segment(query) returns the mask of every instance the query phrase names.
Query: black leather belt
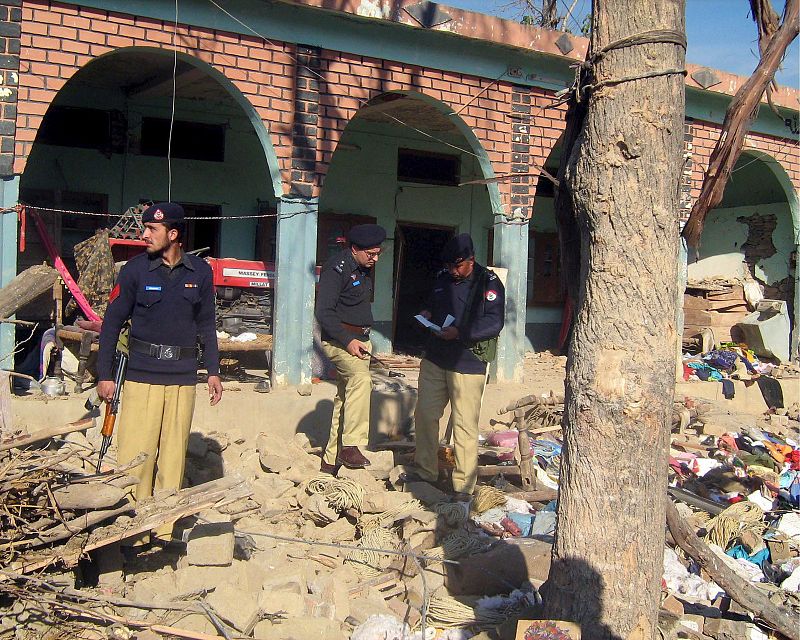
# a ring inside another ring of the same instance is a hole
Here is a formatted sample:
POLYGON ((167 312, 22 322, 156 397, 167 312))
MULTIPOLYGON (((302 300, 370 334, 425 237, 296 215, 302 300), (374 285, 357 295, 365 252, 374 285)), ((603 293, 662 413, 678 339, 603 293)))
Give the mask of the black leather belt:
POLYGON ((371 327, 367 326, 362 326, 341 322, 341 325, 344 330, 354 335, 361 336, 369 336, 371 327))
POLYGON ((188 358, 196 357, 198 353, 197 348, 193 347, 185 347, 170 345, 154 344, 131 337, 129 340, 129 347, 131 351, 142 354, 162 360, 178 360, 188 358))

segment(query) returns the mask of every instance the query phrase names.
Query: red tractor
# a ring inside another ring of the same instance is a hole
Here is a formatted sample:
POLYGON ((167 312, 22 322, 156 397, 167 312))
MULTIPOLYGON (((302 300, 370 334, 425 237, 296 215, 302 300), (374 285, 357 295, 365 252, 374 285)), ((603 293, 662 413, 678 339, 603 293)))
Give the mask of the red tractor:
POLYGON ((217 325, 223 331, 232 335, 237 335, 246 331, 271 335, 275 279, 275 267, 274 263, 230 258, 205 258, 212 269, 216 297, 217 325))

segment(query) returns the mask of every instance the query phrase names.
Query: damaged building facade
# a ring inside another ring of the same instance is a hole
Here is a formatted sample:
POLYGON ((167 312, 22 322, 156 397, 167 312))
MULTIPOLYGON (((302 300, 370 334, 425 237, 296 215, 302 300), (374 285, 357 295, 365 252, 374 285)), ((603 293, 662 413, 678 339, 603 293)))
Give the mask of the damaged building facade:
MULTIPOLYGON (((45 255, 34 231, 27 233, 25 252, 20 254, 21 229, 14 207, 21 202, 38 208, 66 259, 72 247, 118 215, 140 202, 170 199, 182 203, 192 218, 187 237, 189 248, 208 247, 208 255, 275 262, 277 282, 274 319, 273 380, 280 385, 311 381, 315 268, 328 257, 350 225, 376 220, 390 231, 384 255, 375 270, 376 349, 417 350, 420 340, 411 323, 436 268, 438 250, 452 233, 471 232, 479 261, 506 269, 507 317, 498 352, 498 379, 518 378, 524 352, 555 344, 563 316, 552 184, 538 175, 537 167, 557 168, 565 110, 552 102, 575 76, 570 66, 585 57, 587 40, 429 3, 308 0, 293 2, 182 0, 176 5, 164 2, 99 0, 77 3, 24 0, 1 2, 0 163, 3 203, 1 262, 2 284, 45 255)), ((787 300, 798 325, 797 247, 800 235, 797 91, 781 87, 774 96, 781 118, 764 108, 756 119, 721 206, 709 215, 700 250, 689 254, 689 279, 751 277, 764 286, 766 297, 787 300)), ((690 209, 730 100, 744 79, 689 65, 682 215, 690 209)), ((2 351, 10 352, 14 336, 4 329, 2 351)))

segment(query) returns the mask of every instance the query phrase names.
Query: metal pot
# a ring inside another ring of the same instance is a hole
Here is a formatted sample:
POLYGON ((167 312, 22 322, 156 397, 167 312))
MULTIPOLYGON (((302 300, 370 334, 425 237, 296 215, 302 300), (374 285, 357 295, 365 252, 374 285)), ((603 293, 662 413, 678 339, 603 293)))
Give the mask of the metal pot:
POLYGON ((43 393, 48 396, 54 397, 66 394, 66 385, 64 381, 54 376, 49 376, 43 380, 40 386, 43 393))

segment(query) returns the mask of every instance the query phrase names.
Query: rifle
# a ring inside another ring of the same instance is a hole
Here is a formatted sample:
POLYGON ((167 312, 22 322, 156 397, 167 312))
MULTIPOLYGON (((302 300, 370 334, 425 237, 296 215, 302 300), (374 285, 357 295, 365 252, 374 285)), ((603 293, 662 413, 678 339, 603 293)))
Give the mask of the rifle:
POLYGON ((96 469, 96 473, 100 474, 102 461, 110 446, 114 429, 116 417, 118 412, 122 388, 125 380, 128 361, 128 354, 121 351, 116 351, 116 366, 114 376, 115 387, 114 394, 110 402, 106 403, 105 415, 101 433, 103 437, 96 469))

